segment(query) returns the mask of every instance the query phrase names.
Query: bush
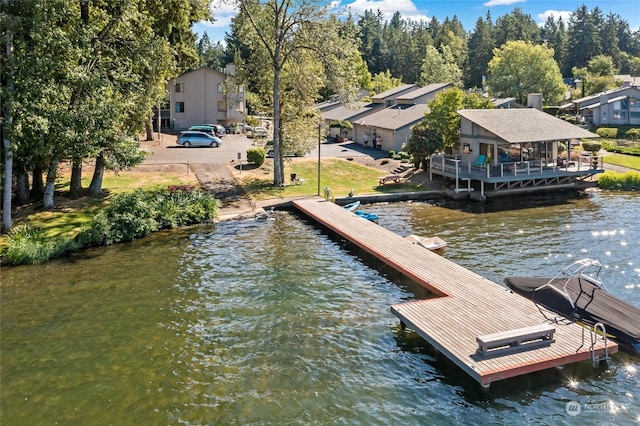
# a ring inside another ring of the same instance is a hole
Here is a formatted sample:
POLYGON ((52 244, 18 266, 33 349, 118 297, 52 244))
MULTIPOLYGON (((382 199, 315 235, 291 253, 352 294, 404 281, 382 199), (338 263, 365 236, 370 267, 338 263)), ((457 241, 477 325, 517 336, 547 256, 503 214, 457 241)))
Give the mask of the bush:
POLYGON ((250 163, 255 164, 259 167, 265 163, 266 159, 266 152, 264 148, 258 148, 251 148, 247 150, 247 161, 250 163))
POLYGON ((608 171, 598 177, 598 186, 603 189, 616 190, 636 190, 640 189, 640 173, 633 171, 622 173, 608 171))
POLYGON ((624 138, 636 141, 640 139, 640 128, 632 128, 627 130, 624 134, 624 138))
POLYGON ((594 152, 596 152, 600 150, 602 146, 603 145, 599 142, 587 141, 583 141, 582 144, 582 148, 587 151, 594 152))
POLYGON ((8 246, 2 255, 4 263, 12 265, 31 264, 42 262, 52 258, 60 256, 77 248, 76 243, 72 240, 59 237, 54 238, 48 237, 45 229, 31 227, 28 223, 12 228, 7 237, 8 246))
POLYGON ((394 158, 396 154, 396 151, 392 150, 388 151, 388 154, 390 158, 394 158))
POLYGON ((617 137, 618 129, 616 128, 609 128, 601 127, 596 130, 596 134, 603 138, 612 139, 616 139, 617 137))

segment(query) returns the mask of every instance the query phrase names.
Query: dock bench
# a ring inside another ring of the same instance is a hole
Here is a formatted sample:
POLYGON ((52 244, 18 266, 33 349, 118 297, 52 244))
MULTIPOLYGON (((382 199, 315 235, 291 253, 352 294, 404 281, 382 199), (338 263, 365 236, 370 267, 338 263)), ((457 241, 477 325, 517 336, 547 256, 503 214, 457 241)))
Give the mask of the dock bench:
POLYGON ((556 328, 549 324, 542 324, 495 333, 475 337, 478 344, 478 352, 482 354, 488 354, 506 349, 519 348, 531 348, 550 344, 554 342, 553 336, 556 328))

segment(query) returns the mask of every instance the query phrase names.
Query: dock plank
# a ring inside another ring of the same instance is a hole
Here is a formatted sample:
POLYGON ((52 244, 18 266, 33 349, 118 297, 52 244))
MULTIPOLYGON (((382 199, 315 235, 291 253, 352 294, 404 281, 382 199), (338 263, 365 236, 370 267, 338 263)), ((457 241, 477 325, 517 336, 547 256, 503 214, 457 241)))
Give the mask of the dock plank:
MULTIPOLYGON (((591 359, 590 346, 582 340, 583 328, 576 324, 553 324, 556 328, 555 341, 548 345, 501 355, 482 355, 477 352, 476 336, 542 324, 547 321, 532 302, 469 270, 410 242, 403 237, 319 197, 293 201, 294 207, 314 220, 441 297, 395 304, 391 306, 391 312, 435 348, 481 384, 485 384, 575 362, 591 359)), ((604 356, 605 344, 599 340, 594 347, 595 356, 604 356)), ((606 346, 609 354, 617 352, 617 343, 609 341, 606 346)), ((586 340, 590 339, 587 331, 586 340)))

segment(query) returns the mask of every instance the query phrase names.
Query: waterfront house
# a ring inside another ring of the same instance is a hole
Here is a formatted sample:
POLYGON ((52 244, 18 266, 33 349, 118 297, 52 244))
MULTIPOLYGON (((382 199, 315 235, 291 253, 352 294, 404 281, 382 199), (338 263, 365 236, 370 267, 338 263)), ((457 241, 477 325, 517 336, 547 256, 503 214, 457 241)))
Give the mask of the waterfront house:
POLYGON ((546 187, 575 186, 576 182, 603 171, 602 159, 589 152, 572 152, 572 147, 580 144, 583 139, 598 138, 598 135, 533 108, 461 110, 460 143, 452 155, 435 154, 431 159, 430 173, 443 176, 455 180, 455 192, 471 192, 479 188, 479 198, 510 190, 524 191, 546 187))
POLYGON ((625 86, 577 99, 560 107, 565 111, 570 112, 579 117, 582 122, 598 126, 640 125, 640 88, 636 86, 625 86))
POLYGON ((219 124, 227 126, 233 123, 244 123, 246 108, 244 87, 235 82, 235 67, 230 64, 223 70, 217 70, 207 67, 203 67, 185 73, 168 81, 168 87, 170 102, 170 111, 171 127, 176 130, 189 128, 190 126, 202 124, 219 124))

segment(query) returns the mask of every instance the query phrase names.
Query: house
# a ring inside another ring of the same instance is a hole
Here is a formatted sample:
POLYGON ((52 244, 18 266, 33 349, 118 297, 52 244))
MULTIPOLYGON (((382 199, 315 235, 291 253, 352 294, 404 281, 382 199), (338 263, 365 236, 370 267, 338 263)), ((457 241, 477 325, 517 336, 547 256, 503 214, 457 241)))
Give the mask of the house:
POLYGON ((245 99, 244 87, 236 83, 234 78, 235 70, 234 65, 228 65, 225 69, 220 71, 207 67, 203 67, 185 73, 168 81, 168 87, 170 102, 170 112, 171 128, 176 129, 186 129, 193 125, 204 124, 217 124, 228 125, 234 123, 241 123, 245 121, 246 104, 245 99))
MULTIPOLYGON (((375 147, 374 141, 379 135, 381 144, 378 149, 399 151, 408 141, 411 135, 411 127, 421 120, 428 111, 427 103, 434 98, 440 92, 454 86, 449 83, 438 83, 420 87, 415 84, 405 84, 373 96, 370 103, 360 102, 352 106, 329 107, 329 105, 323 105, 321 111, 328 126, 333 121, 350 121, 353 125, 353 130, 342 130, 343 136, 354 141, 359 144, 364 144, 365 134, 370 147, 375 147)), ((340 129, 331 129, 329 136, 336 136, 340 129)))
POLYGON ((461 118, 459 148, 451 155, 436 155, 431 158, 430 173, 455 179, 456 192, 470 191, 479 185, 480 197, 486 197, 485 184, 489 184, 493 192, 508 190, 528 190, 532 188, 567 186, 574 186, 578 179, 583 179, 604 171, 601 159, 589 152, 571 153, 572 146, 583 139, 598 138, 598 135, 534 108, 518 108, 514 109, 495 109, 463 110, 457 111, 461 118), (460 187, 460 183, 466 184, 466 189, 460 187))
POLYGON ((569 111, 579 116, 583 122, 597 126, 618 125, 640 125, 640 87, 634 86, 626 86, 577 99, 561 107, 564 111, 569 111))

